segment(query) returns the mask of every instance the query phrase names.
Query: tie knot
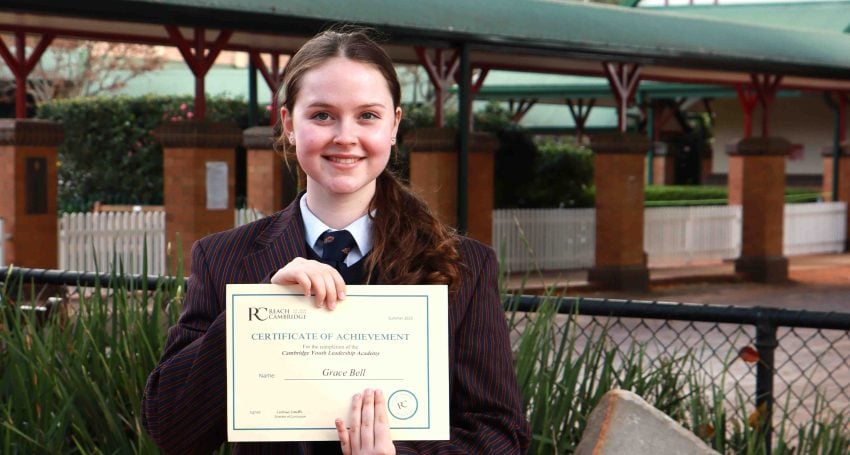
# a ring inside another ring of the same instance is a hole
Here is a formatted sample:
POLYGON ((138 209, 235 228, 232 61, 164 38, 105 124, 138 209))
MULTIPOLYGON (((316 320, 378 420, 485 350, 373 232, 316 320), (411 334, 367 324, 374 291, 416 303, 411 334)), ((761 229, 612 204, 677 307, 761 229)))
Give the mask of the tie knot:
POLYGON ((356 244, 355 240, 350 232, 346 230, 341 230, 337 231, 326 231, 318 238, 323 248, 322 257, 322 261, 330 264, 334 266, 345 261, 345 259, 351 250, 356 244))

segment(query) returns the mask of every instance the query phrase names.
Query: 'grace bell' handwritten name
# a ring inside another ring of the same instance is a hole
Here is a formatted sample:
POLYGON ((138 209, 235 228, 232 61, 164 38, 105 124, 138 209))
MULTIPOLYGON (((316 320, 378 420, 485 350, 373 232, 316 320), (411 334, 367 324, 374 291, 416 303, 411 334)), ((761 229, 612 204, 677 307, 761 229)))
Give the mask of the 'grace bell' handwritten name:
POLYGON ((389 341, 393 342, 402 341, 409 341, 410 337, 410 333, 357 333, 351 332, 347 333, 313 332, 258 332, 250 334, 253 341, 326 341, 330 340, 339 341, 389 341))

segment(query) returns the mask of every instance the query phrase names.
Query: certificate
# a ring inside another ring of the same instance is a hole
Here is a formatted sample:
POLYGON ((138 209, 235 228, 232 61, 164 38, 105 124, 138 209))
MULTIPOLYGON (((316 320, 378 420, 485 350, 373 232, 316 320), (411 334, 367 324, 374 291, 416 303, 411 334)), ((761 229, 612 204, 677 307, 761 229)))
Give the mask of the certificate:
POLYGON ((334 423, 337 417, 348 423, 352 396, 367 388, 382 389, 386 401, 392 440, 449 440, 448 306, 447 287, 440 285, 387 286, 347 286, 345 299, 332 311, 314 306, 312 297, 306 298, 300 288, 266 284, 228 285, 226 307, 227 417, 228 441, 325 441, 338 439, 334 423))

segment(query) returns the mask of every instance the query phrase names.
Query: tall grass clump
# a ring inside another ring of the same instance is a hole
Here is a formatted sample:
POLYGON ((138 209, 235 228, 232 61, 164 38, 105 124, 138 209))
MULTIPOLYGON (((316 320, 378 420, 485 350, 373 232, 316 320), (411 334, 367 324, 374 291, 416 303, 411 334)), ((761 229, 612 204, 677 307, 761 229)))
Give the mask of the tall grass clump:
POLYGON ((30 295, 35 288, 33 284, 3 282, 0 310, 0 454, 118 453, 127 454, 158 453, 156 447, 146 435, 141 423, 140 404, 147 375, 156 365, 163 350, 167 328, 177 320, 182 280, 169 283, 160 282, 154 289, 135 289, 118 273, 113 273, 108 283, 99 283, 93 288, 76 288, 77 299, 42 320, 24 306, 35 306, 30 295))

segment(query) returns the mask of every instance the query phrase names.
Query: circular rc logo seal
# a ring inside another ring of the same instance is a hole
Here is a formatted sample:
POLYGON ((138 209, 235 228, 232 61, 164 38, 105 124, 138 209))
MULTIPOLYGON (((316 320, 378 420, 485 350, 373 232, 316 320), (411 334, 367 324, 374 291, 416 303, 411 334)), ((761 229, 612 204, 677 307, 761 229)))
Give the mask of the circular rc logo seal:
POLYGON ((395 392, 390 395, 387 403, 390 414, 397 419, 401 420, 405 420, 409 419, 415 415, 418 409, 418 401, 416 397, 411 391, 401 389, 395 392))

